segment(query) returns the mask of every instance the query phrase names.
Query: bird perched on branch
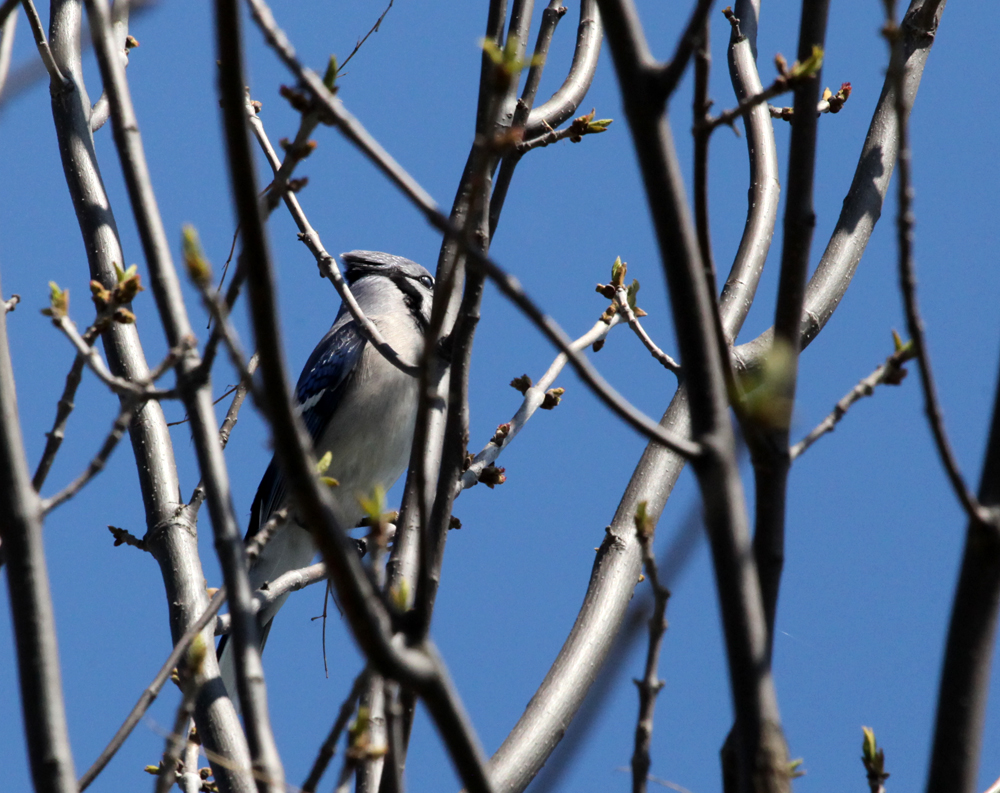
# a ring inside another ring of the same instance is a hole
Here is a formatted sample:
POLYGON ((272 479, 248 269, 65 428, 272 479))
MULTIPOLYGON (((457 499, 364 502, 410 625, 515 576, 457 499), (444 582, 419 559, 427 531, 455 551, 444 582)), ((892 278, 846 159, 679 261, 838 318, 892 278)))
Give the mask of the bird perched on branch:
MULTIPOLYGON (((358 496, 369 497, 377 485, 389 489, 408 465, 418 402, 418 380, 392 364, 362 336, 352 315, 343 304, 331 328, 312 352, 299 378, 295 393, 298 409, 312 439, 317 460, 330 451, 332 460, 325 474, 340 483, 333 489, 348 528, 356 525, 364 513, 358 496)), ((411 363, 420 360, 431 310, 434 279, 424 267, 408 259, 380 252, 354 251, 342 255, 346 279, 361 310, 400 356, 411 363)), ((275 512, 288 507, 288 517, 280 524, 249 569, 250 586, 254 591, 286 572, 310 565, 316 551, 309 531, 296 520, 294 505, 289 505, 284 478, 277 460, 272 458, 253 501, 246 542, 256 535, 275 512)), ((236 695, 234 658, 226 636, 221 639, 218 651, 222 677, 232 698, 236 695)), ((258 614, 262 649, 275 615, 287 598, 287 593, 258 614)))

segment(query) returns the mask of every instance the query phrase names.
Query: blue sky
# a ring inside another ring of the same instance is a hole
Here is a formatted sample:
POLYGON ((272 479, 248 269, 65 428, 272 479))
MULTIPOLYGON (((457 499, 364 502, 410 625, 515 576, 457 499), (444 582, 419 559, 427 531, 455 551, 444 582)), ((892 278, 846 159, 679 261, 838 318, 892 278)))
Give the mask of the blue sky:
MULTIPOLYGON (((787 558, 778 615, 774 667, 779 700, 792 756, 805 758, 798 791, 862 790, 861 724, 872 726, 886 751, 890 791, 923 786, 943 643, 965 523, 936 458, 914 376, 864 402, 795 465, 790 484, 787 558)), ((464 529, 451 533, 433 632, 488 752, 510 731, 561 646, 583 597, 594 554, 644 444, 567 373, 558 380, 568 391, 558 410, 536 416, 503 457, 507 484, 468 491, 455 504, 464 529)), ((977 485, 1000 352, 996 119, 1000 91, 988 64, 996 46, 980 9, 955 2, 946 9, 912 116, 920 294, 948 427, 965 477, 977 485)), ((605 306, 592 289, 620 255, 640 281, 646 328, 667 352, 676 350, 657 253, 606 47, 584 110, 617 119, 606 134, 530 153, 517 171, 491 252, 573 336, 587 330, 605 306)), ((81 773, 109 739, 171 648, 162 585, 154 560, 131 548, 112 548, 107 523, 142 533, 144 522, 131 452, 123 443, 100 478, 48 519, 45 531, 75 763, 81 773)), ((45 85, 41 83, 0 109, 0 135, 7 145, 0 167, 0 271, 4 294, 19 293, 24 301, 8 322, 29 465, 38 461, 73 352, 41 314, 49 279, 72 289, 71 315, 81 327, 91 319, 85 257, 62 175, 45 85)), ((399 0, 339 81, 344 103, 443 206, 449 206, 471 142, 485 6, 463 2, 419 4, 399 0)), ((181 224, 194 223, 217 270, 229 252, 234 224, 222 154, 209 3, 173 0, 134 20, 130 83, 164 221, 179 250, 181 224)), ((717 753, 732 716, 710 561, 703 542, 673 585, 660 671, 666 682, 657 707, 652 773, 697 793, 719 789, 717 753)), ((335 613, 326 630, 330 678, 323 676, 317 586, 292 597, 274 626, 264 658, 272 715, 289 782, 300 784, 360 663, 355 647, 335 613)), ((894 202, 891 196, 853 283, 831 323, 803 356, 794 436, 801 436, 891 351, 890 329, 904 327, 895 275, 894 202)), ((386 249, 434 267, 440 238, 379 174, 330 128, 317 130, 318 149, 299 171, 311 180, 299 198, 329 250, 386 249)), ((833 3, 823 79, 832 89, 849 80, 855 89, 843 112, 820 119, 814 264, 836 221, 881 86, 887 55, 880 36, 881 2, 833 3)), ((487 290, 472 376, 472 449, 479 449, 520 404, 508 380, 525 372, 538 379, 555 353, 500 296, 487 290)), ((331 322, 339 302, 280 211, 270 222, 289 363, 295 374, 331 322)), ((636 711, 637 648, 622 665, 613 694, 556 790, 626 790, 636 711)), ((343 57, 385 8, 379 2, 337 3, 302 0, 273 9, 305 61, 320 70, 331 52, 343 57)), ((713 137, 710 186, 714 248, 719 269, 727 270, 746 218, 746 143, 723 128, 713 137)), ((630 400, 654 416, 661 413, 676 385, 625 329, 617 329, 593 362, 630 400)), ((65 444, 44 491, 48 495, 78 473, 99 446, 117 411, 114 399, 87 375, 65 444)), ((8 790, 29 787, 5 586, 0 592, 0 757, 8 790)), ((140 769, 159 758, 178 695, 168 688, 92 790, 117 791, 153 782, 140 769)), ((248 27, 251 88, 272 141, 294 134, 297 119, 276 91, 291 78, 248 27)), ((265 426, 248 406, 227 450, 237 508, 243 521, 270 454, 265 426)), ((431 723, 420 717, 406 769, 412 791, 458 789, 431 723)), ((773 78, 773 54, 796 52, 798 4, 764 2, 758 46, 762 81, 773 78)), ((107 127, 96 134, 98 151, 128 260, 146 271, 107 127)), ((687 15, 684 4, 640 3, 653 52, 667 58, 687 15)), ((692 478, 685 472, 658 527, 658 547, 669 543, 697 502, 692 478)), ((771 325, 781 229, 741 342, 771 325)), ((715 12, 711 93, 718 109, 735 104, 724 63, 729 24, 715 12)), ((542 95, 555 90, 570 59, 578 7, 572 5, 556 36, 542 95)), ((979 789, 1000 775, 1000 707, 989 707, 979 789)), ((690 185, 690 79, 674 99, 671 121, 690 185)), ((148 358, 155 362, 166 349, 148 292, 134 304, 148 358)), ((198 481, 187 429, 178 426, 173 437, 186 494, 198 481)), ((199 538, 209 585, 221 581, 205 522, 199 538)), ((14 64, 36 57, 22 18, 14 64)), ((776 124, 783 180, 789 130, 776 124)), ((92 56, 85 69, 92 100, 100 91, 92 56)), ((234 377, 221 362, 213 386, 219 394, 234 377)), ((204 316, 189 291, 197 328, 204 316)), ((243 312, 237 312, 243 339, 250 339, 243 312)))

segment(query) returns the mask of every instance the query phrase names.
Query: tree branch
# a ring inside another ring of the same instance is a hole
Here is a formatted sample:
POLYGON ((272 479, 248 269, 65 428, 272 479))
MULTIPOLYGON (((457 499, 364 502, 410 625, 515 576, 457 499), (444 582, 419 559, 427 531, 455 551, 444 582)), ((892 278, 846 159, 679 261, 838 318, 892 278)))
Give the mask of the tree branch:
MULTIPOLYGON (((418 370, 416 365, 403 359, 385 340, 376 326, 361 310, 342 275, 336 261, 325 249, 318 234, 309 222, 295 194, 287 191, 282 194, 287 208, 300 232, 299 237, 316 259, 321 274, 331 282, 357 324, 360 333, 384 358, 406 374, 415 375, 418 370)), ((277 174, 281 163, 268 138, 258 114, 248 100, 245 105, 250 126, 273 171, 277 174)))
POLYGON ((216 615, 226 599, 226 591, 223 586, 215 593, 204 612, 184 633, 152 681, 140 695, 139 699, 109 743, 90 767, 81 777, 77 784, 79 793, 86 789, 118 751, 158 695, 194 639, 205 630, 216 615))
POLYGON ((654 606, 649 622, 649 640, 644 674, 642 679, 634 681, 639 691, 639 710, 635 735, 635 747, 631 762, 633 775, 632 785, 633 793, 645 793, 649 770, 651 763, 649 752, 651 743, 656 698, 664 683, 658 676, 658 662, 663 635, 667 629, 666 608, 671 592, 661 583, 653 550, 654 526, 647 518, 644 505, 640 505, 640 511, 635 514, 636 529, 643 554, 643 563, 653 592, 654 606))
MULTIPOLYGON (((76 212, 90 268, 90 277, 112 290, 117 283, 115 264, 125 261, 109 199, 103 185, 90 130, 90 103, 83 79, 80 50, 80 0, 52 0, 50 38, 52 51, 63 73, 73 82, 73 90, 52 95, 53 116, 68 188, 76 212)), ((147 400, 138 410, 129 430, 146 514, 146 545, 158 563, 163 577, 173 639, 177 641, 202 612, 208 603, 191 512, 179 509, 179 485, 169 432, 159 402, 147 400)), ((245 738, 234 708, 222 692, 215 659, 206 657, 206 676, 215 677, 203 686, 196 707, 196 718, 205 748, 213 758, 225 757, 225 762, 212 761, 215 779, 223 792, 250 793, 254 790, 245 738)), ((112 324, 102 335, 111 371, 132 381, 142 381, 150 375, 135 325, 112 324)))
POLYGON ((302 786, 302 793, 314 793, 326 768, 335 755, 337 743, 355 709, 356 704, 362 692, 368 684, 370 673, 366 667, 356 678, 349 694, 341 706, 336 719, 327 737, 322 745, 306 780, 302 786))
MULTIPOLYGON (((753 545, 766 618, 769 656, 772 648, 777 600, 784 560, 785 512, 788 473, 790 469, 789 434, 796 390, 800 341, 800 328, 813 230, 816 222, 813 200, 818 118, 811 110, 819 99, 821 72, 817 69, 795 81, 795 122, 792 127, 789 152, 787 197, 775 320, 773 356, 781 356, 781 384, 774 400, 776 411, 773 421, 767 424, 757 423, 748 434, 755 474, 756 496, 756 521, 753 545)), ((824 47, 829 5, 828 0, 802 4, 797 60, 801 65, 824 47)))
MULTIPOLYGON (((198 356, 193 349, 177 363, 179 386, 190 421, 197 457, 207 491, 207 502, 229 598, 234 629, 232 634, 237 681, 248 744, 261 790, 281 790, 285 778, 269 723, 256 620, 250 612, 251 593, 240 534, 235 519, 227 473, 216 426, 208 381, 197 382, 198 356)), ((151 285, 169 343, 174 347, 192 334, 169 247, 153 191, 136 118, 127 87, 123 65, 115 56, 106 0, 86 0, 96 53, 110 103, 114 137, 138 230, 149 269, 151 285)))
MULTIPOLYGON (((253 17, 263 31, 268 42, 305 87, 335 120, 339 130, 381 169, 424 215, 430 224, 452 238, 461 241, 462 233, 438 208, 436 203, 382 147, 346 109, 338 98, 330 94, 316 74, 299 63, 291 46, 273 20, 273 16, 261 0, 249 0, 253 17)), ((582 356, 569 348, 570 340, 554 320, 543 313, 524 292, 517 280, 508 275, 489 257, 467 246, 464 251, 473 266, 480 268, 529 320, 533 322, 557 349, 569 355, 570 362, 581 378, 603 402, 636 430, 687 457, 695 457, 699 452, 697 445, 686 440, 669 436, 654 422, 642 414, 615 392, 582 356)))
POLYGON ((825 434, 830 433, 854 404, 863 398, 872 396, 876 387, 883 384, 898 385, 907 374, 902 365, 915 356, 911 345, 907 344, 888 357, 885 362, 874 370, 870 375, 863 379, 843 397, 837 402, 832 412, 801 440, 790 449, 789 455, 792 460, 796 459, 825 434))
MULTIPOLYGON (((891 57, 888 78, 895 82, 895 110, 898 132, 898 191, 897 230, 899 278, 909 333, 918 362, 927 418, 941 462, 955 495, 970 520, 991 523, 993 517, 984 510, 967 486, 948 438, 932 369, 916 292, 916 282, 913 245, 915 217, 912 208, 914 193, 912 185, 908 121, 909 107, 903 92, 906 78, 904 65, 899 57, 891 57)), ((885 0, 888 19, 885 29, 891 52, 901 43, 901 32, 895 20, 895 0, 885 0)))
MULTIPOLYGON (((392 642, 391 619, 362 566, 352 542, 343 529, 330 494, 317 481, 304 428, 292 408, 275 311, 273 281, 267 245, 256 197, 258 193, 242 104, 244 83, 237 0, 216 0, 218 46, 221 66, 220 81, 231 179, 243 236, 252 318, 258 343, 269 417, 273 427, 276 456, 283 466, 290 491, 305 525, 310 526, 334 582, 344 614, 362 650, 380 673, 413 687, 421 694, 440 732, 463 783, 474 793, 491 791, 482 752, 439 658, 428 642, 418 648, 404 647, 392 642)), ((254 13, 261 12, 257 2, 254 13)))
POLYGON ((588 91, 595 74, 603 35, 601 20, 596 0, 581 0, 576 48, 568 75, 562 85, 551 98, 540 106, 533 108, 525 123, 525 137, 534 137, 546 129, 558 127, 574 114, 588 91))
MULTIPOLYGON (((463 473, 455 495, 457 497, 459 490, 470 488, 479 482, 479 477, 484 469, 495 462, 545 400, 546 393, 567 363, 567 357, 563 354, 559 354, 542 377, 537 383, 526 388, 523 402, 511 420, 502 426, 506 428, 503 433, 498 432, 471 461, 467 470, 463 473)), ((585 334, 572 343, 573 347, 581 350, 602 341, 607 335, 623 318, 616 314, 607 322, 600 320, 585 334)))
POLYGON ((6 560, 8 588, 17 658, 25 736, 35 790, 41 793, 75 793, 76 786, 62 691, 54 618, 42 537, 42 516, 39 500, 30 482, 19 425, 13 369, 10 358, 5 312, 0 312, 0 515, 0 540, 6 560))
POLYGON ((68 82, 59 67, 54 58, 45 35, 44 29, 40 18, 32 0, 22 0, 22 4, 30 25, 40 57, 50 77, 50 81, 55 89, 64 90, 69 86, 68 82))

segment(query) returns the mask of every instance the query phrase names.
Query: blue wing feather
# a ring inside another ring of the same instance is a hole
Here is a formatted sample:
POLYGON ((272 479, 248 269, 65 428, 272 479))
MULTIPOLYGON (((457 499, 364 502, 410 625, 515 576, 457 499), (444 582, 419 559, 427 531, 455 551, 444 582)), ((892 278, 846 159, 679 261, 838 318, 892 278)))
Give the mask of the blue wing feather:
MULTIPOLYGON (((353 320, 345 322, 338 321, 314 349, 306 363, 296 385, 295 398, 298 405, 303 406, 302 417, 313 442, 318 442, 341 400, 366 343, 356 330, 353 320)), ((275 510, 279 508, 285 497, 285 482, 276 458, 272 460, 261 481, 253 503, 246 541, 255 535, 275 510)))

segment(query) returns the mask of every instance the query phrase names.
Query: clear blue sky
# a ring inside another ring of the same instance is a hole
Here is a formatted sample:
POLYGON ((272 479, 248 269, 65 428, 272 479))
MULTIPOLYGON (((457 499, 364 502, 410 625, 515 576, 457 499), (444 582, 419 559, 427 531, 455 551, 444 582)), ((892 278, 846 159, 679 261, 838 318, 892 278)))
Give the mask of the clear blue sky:
MULTIPOLYGON (((777 689, 792 756, 805 758, 798 791, 864 790, 860 725, 872 725, 886 752, 890 791, 918 790, 924 782, 942 648, 965 523, 933 452, 915 376, 863 403, 794 466, 789 504, 787 560, 778 614, 775 659, 777 689)), ((560 647, 581 602, 597 546, 644 444, 567 373, 561 407, 537 416, 501 459, 509 479, 502 488, 468 490, 455 505, 465 528, 451 534, 433 631, 487 750, 493 752, 513 726, 560 647)), ((955 2, 946 9, 913 114, 918 266, 922 301, 947 422, 963 471, 974 486, 978 481, 1000 350, 996 125, 1000 94, 992 68, 996 42, 982 8, 955 2)), ((606 48, 584 110, 617 120, 606 134, 533 152, 518 167, 492 252, 572 335, 585 331, 605 307, 593 290, 619 254, 641 282, 647 329, 669 353, 675 349, 659 263, 606 48)), ((75 763, 81 773, 105 744, 171 649, 157 564, 133 548, 112 548, 107 523, 142 534, 144 522, 130 448, 124 443, 101 478, 50 517, 45 528, 75 763)), ((39 312, 51 279, 72 289, 71 315, 82 327, 91 319, 86 261, 61 171, 44 83, 1 109, 0 274, 5 295, 20 293, 24 302, 8 319, 28 461, 37 462, 73 352, 39 312)), ((340 79, 344 102, 443 206, 449 206, 471 142, 485 4, 399 2, 340 79)), ((193 222, 217 268, 228 255, 234 224, 221 148, 209 3, 175 0, 136 18, 129 76, 164 221, 179 246, 180 225, 193 222)), ((730 702, 710 561, 703 543, 674 584, 660 672, 666 683, 658 703, 651 773, 698 793, 720 789, 717 752, 731 721, 730 702)), ((322 672, 319 587, 295 595, 279 616, 265 654, 271 711, 289 782, 300 784, 360 661, 335 611, 326 633, 330 680, 322 672)), ((890 329, 903 327, 894 263, 894 201, 890 199, 850 290, 831 323, 803 357, 795 426, 801 436, 891 351, 890 329)), ((319 148, 300 170, 311 179, 300 199, 329 250, 386 249, 434 267, 440 238, 334 130, 319 129, 319 148)), ((884 77, 881 2, 833 3, 823 81, 834 89, 849 80, 855 89, 843 113, 821 117, 814 264, 836 220, 884 77)), ((554 355, 549 346, 491 290, 475 345, 471 446, 477 450, 517 408, 520 396, 506 385, 515 374, 541 375, 554 355)), ((339 302, 281 211, 270 224, 290 366, 296 371, 332 320, 339 302)), ((641 674, 641 653, 633 652, 620 670, 619 684, 558 790, 626 790, 636 710, 632 678, 641 674)), ((320 70, 331 52, 343 57, 383 10, 381 0, 347 4, 303 0, 274 9, 305 61, 320 70)), ((711 194, 715 253, 720 270, 727 269, 743 228, 747 180, 745 142, 723 128, 712 139, 711 194)), ((636 404, 658 417, 675 385, 626 330, 618 329, 594 362, 636 404)), ((29 787, 5 585, 0 592, 0 761, 8 791, 29 787)), ((77 474, 97 448, 117 411, 115 400, 87 375, 46 495, 77 474)), ((169 687, 92 790, 113 792, 153 783, 140 769, 158 760, 178 696, 169 687)), ((243 520, 271 452, 260 417, 247 407, 227 451, 238 510, 243 520)), ((291 79, 249 28, 251 87, 272 140, 294 134, 296 119, 276 90, 291 79)), ((430 723, 419 720, 406 772, 410 791, 458 789, 430 723)), ((759 43, 761 79, 772 79, 774 53, 795 54, 799 5, 764 2, 759 43)), ((145 268, 107 127, 96 139, 128 261, 145 268)), ((668 57, 687 13, 686 5, 643 3, 640 7, 655 54, 668 57)), ((770 325, 781 228, 741 341, 770 325)), ((729 23, 714 13, 712 94, 719 108, 734 104, 724 60, 729 23)), ((685 473, 659 525, 658 544, 666 546, 696 502, 691 477, 685 473)), ((557 34, 543 94, 553 91, 569 61, 578 8, 574 3, 557 34)), ((1000 706, 989 707, 980 790, 1000 775, 1000 706)), ((134 304, 150 361, 165 351, 148 292, 134 304)), ((685 168, 690 158, 689 79, 674 100, 673 127, 685 168)), ((197 481, 188 431, 181 425, 173 433, 186 495, 197 481)), ((209 585, 221 582, 206 521, 200 539, 209 585)), ((14 63, 36 57, 22 18, 14 63)), ((100 79, 87 58, 88 90, 96 99, 100 79)), ((789 130, 777 124, 783 175, 789 130)), ((213 385, 220 394, 233 375, 222 367, 213 385)))

